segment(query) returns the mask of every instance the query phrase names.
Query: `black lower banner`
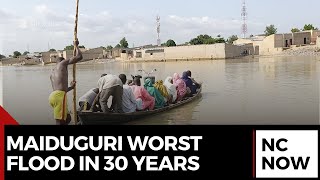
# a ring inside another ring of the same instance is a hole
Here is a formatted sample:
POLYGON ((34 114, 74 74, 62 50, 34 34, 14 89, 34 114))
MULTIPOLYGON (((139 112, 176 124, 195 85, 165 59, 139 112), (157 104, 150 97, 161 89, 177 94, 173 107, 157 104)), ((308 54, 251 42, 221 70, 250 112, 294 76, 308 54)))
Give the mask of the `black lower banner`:
POLYGON ((179 126, 131 126, 5 126, 4 151, 5 180, 22 179, 47 179, 94 178, 98 179, 108 177, 112 179, 127 177, 137 179, 164 178, 208 177, 209 178, 220 177, 224 179, 233 178, 249 179, 258 178, 318 178, 318 150, 319 138, 318 134, 319 126, 215 126, 211 125, 179 126))

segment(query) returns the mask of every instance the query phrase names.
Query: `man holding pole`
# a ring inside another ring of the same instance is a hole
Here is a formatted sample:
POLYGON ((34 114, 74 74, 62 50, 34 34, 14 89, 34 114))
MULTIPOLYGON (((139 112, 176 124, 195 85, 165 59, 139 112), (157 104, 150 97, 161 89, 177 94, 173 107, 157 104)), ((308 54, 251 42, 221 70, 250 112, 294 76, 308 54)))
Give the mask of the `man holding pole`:
POLYGON ((68 114, 67 99, 67 92, 68 92, 74 89, 75 87, 76 82, 74 81, 70 82, 70 87, 68 87, 68 65, 73 64, 75 64, 81 60, 83 59, 82 54, 78 46, 79 44, 78 40, 77 40, 75 41, 74 42, 75 52, 75 56, 69 59, 65 59, 61 57, 58 58, 56 66, 52 73, 50 77, 53 90, 49 98, 49 102, 54 112, 54 116, 57 125, 67 125, 71 122, 71 117, 69 113, 68 114))

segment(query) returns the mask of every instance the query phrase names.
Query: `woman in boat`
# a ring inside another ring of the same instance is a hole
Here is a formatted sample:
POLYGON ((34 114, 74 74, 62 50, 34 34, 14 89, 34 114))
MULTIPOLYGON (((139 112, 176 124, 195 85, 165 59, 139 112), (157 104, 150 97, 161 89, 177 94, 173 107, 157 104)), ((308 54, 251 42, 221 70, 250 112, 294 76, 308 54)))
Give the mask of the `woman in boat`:
POLYGON ((185 82, 181 79, 179 74, 178 73, 174 73, 173 78, 173 83, 177 88, 177 101, 180 101, 181 100, 186 96, 187 92, 187 88, 185 82))
POLYGON ((169 94, 167 89, 165 85, 164 85, 162 80, 159 80, 155 82, 154 86, 161 94, 164 98, 165 99, 165 103, 170 104, 172 102, 172 98, 170 94, 169 94))
POLYGON ((186 83, 186 87, 190 89, 190 95, 195 94, 196 92, 197 87, 189 77, 188 73, 186 70, 184 73, 183 71, 182 80, 186 83))
POLYGON ((155 98, 155 108, 161 108, 165 106, 165 99, 161 94, 158 89, 155 88, 153 84, 151 79, 149 78, 148 77, 145 81, 144 87, 148 92, 151 96, 155 98))
POLYGON ((201 87, 202 83, 203 82, 197 82, 193 77, 192 79, 192 74, 190 70, 185 71, 187 72, 187 74, 192 81, 197 87, 197 89, 201 87))
POLYGON ((137 110, 153 110, 155 106, 155 98, 151 96, 145 88, 141 86, 141 83, 140 78, 136 77, 135 77, 131 86, 130 86, 132 89, 135 97, 137 101, 137 110))
POLYGON ((172 103, 176 102, 177 98, 177 85, 176 87, 173 83, 173 78, 171 77, 167 77, 165 80, 164 84, 166 87, 169 94, 170 94, 172 103))

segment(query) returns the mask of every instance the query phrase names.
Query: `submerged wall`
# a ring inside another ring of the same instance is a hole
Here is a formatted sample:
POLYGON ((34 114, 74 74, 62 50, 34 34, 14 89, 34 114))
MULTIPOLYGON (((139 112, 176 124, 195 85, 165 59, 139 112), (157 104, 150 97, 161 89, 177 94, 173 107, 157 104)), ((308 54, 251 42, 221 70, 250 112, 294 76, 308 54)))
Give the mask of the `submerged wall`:
POLYGON ((168 61, 173 60, 190 60, 213 59, 222 59, 233 58, 237 57, 242 56, 245 51, 253 54, 254 52, 253 45, 251 44, 240 46, 229 44, 221 43, 217 43, 219 44, 203 45, 180 46, 170 47, 159 47, 155 48, 139 49, 133 50, 133 57, 126 59, 122 60, 142 60, 146 61, 151 60, 164 60, 168 61))

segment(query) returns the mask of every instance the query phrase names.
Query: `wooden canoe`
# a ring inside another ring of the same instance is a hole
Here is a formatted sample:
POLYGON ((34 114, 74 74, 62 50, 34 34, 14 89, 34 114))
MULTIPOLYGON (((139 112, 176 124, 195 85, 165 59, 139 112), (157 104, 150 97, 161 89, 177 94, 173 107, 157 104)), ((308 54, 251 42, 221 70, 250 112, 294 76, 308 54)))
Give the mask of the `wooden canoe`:
POLYGON ((202 88, 199 88, 196 94, 195 94, 191 97, 186 98, 183 100, 165 107, 149 111, 139 111, 131 113, 112 113, 92 112, 78 111, 79 125, 111 125, 124 124, 129 122, 138 120, 145 117, 163 112, 165 112, 175 108, 180 107, 188 103, 193 101, 201 96, 201 94, 202 88))

